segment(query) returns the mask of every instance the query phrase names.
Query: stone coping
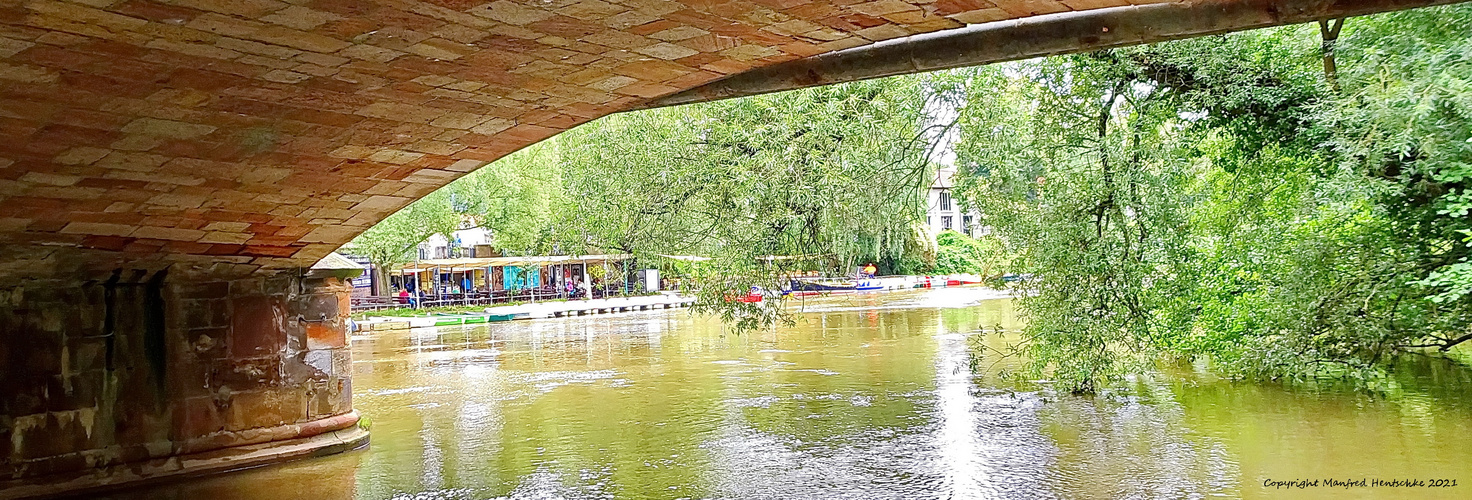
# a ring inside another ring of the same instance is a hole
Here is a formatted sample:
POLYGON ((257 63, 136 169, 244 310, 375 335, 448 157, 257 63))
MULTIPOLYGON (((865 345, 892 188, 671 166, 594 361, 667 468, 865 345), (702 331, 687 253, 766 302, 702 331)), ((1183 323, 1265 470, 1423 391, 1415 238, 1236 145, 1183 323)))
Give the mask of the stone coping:
POLYGON ((0 482, 0 500, 39 498, 59 498, 239 470, 304 458, 323 456, 365 447, 369 441, 369 432, 357 426, 360 417, 356 410, 348 413, 310 422, 237 432, 222 433, 181 443, 180 450, 202 450, 99 468, 0 482))

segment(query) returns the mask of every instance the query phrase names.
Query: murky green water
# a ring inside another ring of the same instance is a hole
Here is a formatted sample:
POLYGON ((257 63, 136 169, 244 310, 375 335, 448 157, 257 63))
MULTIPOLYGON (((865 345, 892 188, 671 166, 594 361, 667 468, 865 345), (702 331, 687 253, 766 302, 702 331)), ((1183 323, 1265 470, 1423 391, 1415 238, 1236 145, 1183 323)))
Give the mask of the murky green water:
MULTIPOLYGON (((966 336, 979 329, 1016 329, 1011 303, 972 288, 810 299, 804 321, 797 326, 735 336, 716 321, 693 318, 683 310, 494 324, 480 327, 381 333, 354 339, 356 407, 372 419, 372 446, 367 450, 120 494, 116 498, 278 499, 419 498, 906 498, 1472 498, 1472 372, 1444 360, 1422 359, 1400 370, 1401 388, 1386 397, 1330 388, 1304 389, 1222 381, 1191 373, 1138 378, 1122 391, 1091 398, 1059 396, 1032 382, 999 376, 1016 369, 1016 359, 981 358, 985 374, 973 377, 966 336), (1459 485, 1448 488, 1269 488, 1265 480, 1329 479, 1452 479, 1459 485)), ((1000 349, 1016 339, 989 333, 984 343, 1000 349)))

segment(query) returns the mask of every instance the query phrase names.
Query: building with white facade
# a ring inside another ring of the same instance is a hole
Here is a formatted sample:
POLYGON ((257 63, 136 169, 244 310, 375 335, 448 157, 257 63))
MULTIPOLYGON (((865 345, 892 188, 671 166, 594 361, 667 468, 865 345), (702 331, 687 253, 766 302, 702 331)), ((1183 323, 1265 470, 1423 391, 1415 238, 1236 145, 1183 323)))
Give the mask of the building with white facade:
POLYGON ((433 259, 493 257, 501 255, 491 247, 491 232, 484 228, 477 228, 460 229, 452 233, 453 238, 447 239, 443 235, 435 234, 418 245, 418 258, 422 260, 433 259))
POLYGON ((986 234, 988 229, 980 225, 980 213, 974 209, 964 209, 951 193, 958 170, 955 165, 957 157, 953 147, 958 139, 958 130, 954 123, 958 117, 957 98, 964 97, 964 92, 958 94, 936 94, 926 101, 924 108, 924 133, 929 145, 925 160, 938 167, 927 193, 927 212, 926 225, 933 236, 945 230, 953 230, 974 237, 986 234))
POLYGON ((938 169, 927 194, 927 213, 926 224, 933 234, 938 234, 944 230, 954 230, 973 237, 986 234, 985 228, 980 225, 980 213, 974 209, 966 209, 952 196, 951 191, 957 171, 953 166, 945 166, 938 169))

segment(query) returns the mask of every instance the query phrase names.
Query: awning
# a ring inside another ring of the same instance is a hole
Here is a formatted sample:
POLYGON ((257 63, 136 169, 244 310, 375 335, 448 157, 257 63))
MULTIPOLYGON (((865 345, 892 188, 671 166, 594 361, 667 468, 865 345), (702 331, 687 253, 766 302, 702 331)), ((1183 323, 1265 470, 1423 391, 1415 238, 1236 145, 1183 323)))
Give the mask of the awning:
POLYGON ((413 264, 414 267, 403 268, 400 272, 432 272, 437 268, 442 272, 453 272, 492 267, 515 266, 523 267, 530 266, 539 266, 629 260, 632 256, 628 254, 608 255, 496 257, 478 258, 435 259, 421 260, 413 264))

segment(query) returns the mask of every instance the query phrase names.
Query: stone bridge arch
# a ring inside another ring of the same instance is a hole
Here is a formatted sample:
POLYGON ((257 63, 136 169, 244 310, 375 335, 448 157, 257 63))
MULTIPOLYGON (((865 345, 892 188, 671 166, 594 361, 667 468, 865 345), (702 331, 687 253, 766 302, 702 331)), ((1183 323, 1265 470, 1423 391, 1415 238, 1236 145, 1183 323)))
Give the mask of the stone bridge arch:
POLYGON ((1438 4, 1452 0, 523 0, 2 0, 0 12, 0 280, 0 498, 161 476, 191 469, 175 457, 236 457, 244 445, 277 450, 351 447, 367 438, 353 426, 342 274, 309 266, 389 214, 483 164, 587 121, 610 113, 876 77, 1438 4), (124 472, 98 476, 95 469, 121 465, 124 472))

